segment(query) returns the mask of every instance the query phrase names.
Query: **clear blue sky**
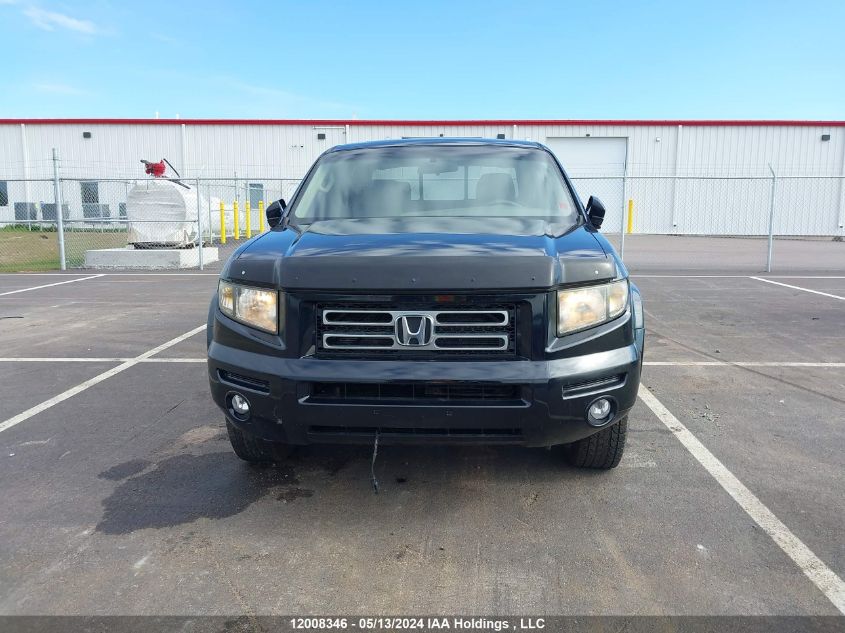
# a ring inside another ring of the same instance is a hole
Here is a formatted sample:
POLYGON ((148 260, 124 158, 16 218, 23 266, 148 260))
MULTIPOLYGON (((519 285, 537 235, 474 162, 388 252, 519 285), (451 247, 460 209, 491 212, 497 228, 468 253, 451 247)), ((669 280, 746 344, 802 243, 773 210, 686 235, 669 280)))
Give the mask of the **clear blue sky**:
POLYGON ((0 101, 0 117, 152 117, 158 110, 162 117, 355 118, 741 118, 845 119, 845 4, 843 0, 784 2, 705 1, 643 2, 564 1, 486 2, 385 0, 381 2, 221 2, 0 0, 1 49, 5 65, 0 101))

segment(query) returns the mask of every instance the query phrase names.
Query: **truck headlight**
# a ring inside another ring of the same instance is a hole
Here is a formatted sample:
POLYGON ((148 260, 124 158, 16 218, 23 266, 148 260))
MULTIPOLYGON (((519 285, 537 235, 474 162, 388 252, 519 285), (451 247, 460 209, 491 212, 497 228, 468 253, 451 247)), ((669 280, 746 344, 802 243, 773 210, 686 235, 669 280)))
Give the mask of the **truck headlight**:
POLYGON ((607 322, 623 314, 627 307, 629 292, 628 281, 624 279, 612 283, 566 290, 559 290, 557 295, 558 299, 558 316, 557 335, 561 336, 607 322))
POLYGON ((218 304, 221 311, 229 317, 252 327, 275 334, 279 332, 279 297, 280 293, 276 290, 252 287, 221 280, 218 287, 218 304))

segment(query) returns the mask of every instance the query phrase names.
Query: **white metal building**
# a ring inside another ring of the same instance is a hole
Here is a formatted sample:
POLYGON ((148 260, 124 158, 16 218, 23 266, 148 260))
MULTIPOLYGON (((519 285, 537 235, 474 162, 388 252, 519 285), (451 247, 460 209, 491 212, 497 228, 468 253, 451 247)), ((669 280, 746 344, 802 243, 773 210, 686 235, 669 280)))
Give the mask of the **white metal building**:
POLYGON ((417 121, 77 119, 53 120, 0 120, 0 223, 42 218, 39 211, 53 201, 50 180, 53 176, 52 148, 58 149, 64 196, 70 218, 116 217, 128 184, 106 183, 111 179, 144 179, 140 158, 155 160, 165 157, 188 179, 232 179, 234 196, 256 200, 288 195, 319 153, 337 144, 378 139, 449 136, 529 139, 544 143, 558 155, 585 201, 590 194, 599 194, 608 208, 607 231, 622 228, 627 200, 633 199, 635 232, 698 234, 765 234, 774 199, 775 233, 783 235, 845 235, 845 121, 525 121, 503 120, 469 121, 417 121))

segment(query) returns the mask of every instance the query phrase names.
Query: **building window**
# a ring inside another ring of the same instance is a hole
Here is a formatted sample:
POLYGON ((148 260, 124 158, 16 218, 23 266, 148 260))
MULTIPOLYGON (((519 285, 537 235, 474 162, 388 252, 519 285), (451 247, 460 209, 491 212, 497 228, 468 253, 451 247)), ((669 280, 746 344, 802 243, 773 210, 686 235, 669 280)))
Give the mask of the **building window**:
POLYGON ((264 200, 264 188, 262 183, 249 183, 248 188, 250 205, 252 209, 257 209, 260 201, 264 200))
POLYGON ((9 205, 8 191, 7 186, 7 181, 0 181, 0 206, 4 207, 9 205))
POLYGON ((109 205, 99 203, 99 183, 96 181, 81 181, 80 185, 82 204, 83 218, 88 219, 101 219, 110 217, 109 205))
POLYGON ((94 181, 84 181, 80 183, 82 203, 99 203, 99 199, 98 182, 94 181))

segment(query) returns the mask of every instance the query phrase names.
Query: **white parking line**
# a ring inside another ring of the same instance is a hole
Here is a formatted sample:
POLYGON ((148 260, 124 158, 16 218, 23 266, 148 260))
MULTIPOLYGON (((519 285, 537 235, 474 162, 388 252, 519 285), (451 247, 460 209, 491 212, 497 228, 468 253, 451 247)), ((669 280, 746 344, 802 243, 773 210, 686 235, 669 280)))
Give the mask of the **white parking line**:
POLYGON ((204 324, 192 330, 160 345, 136 357, 125 361, 116 367, 110 369, 31 408, 0 423, 0 433, 66 400, 111 377, 128 369, 158 353, 179 343, 204 330, 208 326, 204 324))
POLYGON ((39 289, 82 281, 102 277, 106 274, 98 274, 80 278, 75 278, 64 281, 47 284, 0 293, 0 296, 10 295, 39 289))
POLYGON ((797 537, 670 412, 645 386, 641 384, 638 396, 693 456, 740 506, 775 542, 797 565, 811 581, 833 604, 845 616, 845 582, 821 560, 797 537))
POLYGON ((146 363, 203 363, 203 364, 207 363, 207 358, 168 358, 155 358, 145 359, 139 362, 146 363))
POLYGON ((163 363, 207 363, 207 358, 166 357, 152 358, 130 357, 131 358, 120 357, 0 357, 0 363, 4 362, 13 363, 17 362, 30 363, 77 363, 90 362, 94 363, 111 362, 163 363))
POLYGON ((219 273, 207 273, 203 272, 185 273, 162 273, 140 272, 124 272, 122 273, 104 273, 105 276, 114 277, 154 276, 171 277, 187 277, 210 276, 219 277, 219 273))
POLYGON ((42 362, 46 363, 53 362, 58 362, 62 363, 71 362, 127 362, 134 359, 131 358, 97 357, 16 357, 1 357, 0 362, 42 362))
POLYGON ((845 367, 845 362, 801 362, 779 361, 775 362, 757 361, 646 361, 642 364, 649 366, 715 366, 719 367, 723 366, 728 367, 734 366, 745 367, 828 367, 832 368, 839 367, 845 367))
POLYGON ((769 279, 758 277, 749 277, 752 279, 759 281, 789 288, 806 292, 824 296, 840 300, 845 301, 845 296, 836 295, 815 290, 793 285, 787 284, 769 279))
POLYGON ((0 273, 0 276, 20 277, 27 276, 62 276, 67 277, 88 275, 87 272, 72 273, 64 272, 15 272, 13 273, 0 273))
POLYGON ((108 357, 0 357, 0 362, 57 363, 95 362, 97 363, 106 362, 124 362, 135 361, 141 363, 206 363, 206 358, 144 358, 139 360, 138 358, 108 357))
POLYGON ((723 278, 752 279, 845 279, 845 276, 837 275, 768 275, 766 278, 747 275, 723 275, 701 274, 638 274, 632 271, 629 275, 633 278, 665 278, 669 279, 676 278, 680 279, 691 278, 710 278, 719 279, 723 278))
MULTIPOLYGON (((219 273, 191 272, 184 273, 146 272, 118 272, 116 273, 102 273, 98 276, 169 276, 173 277, 178 276, 219 276, 219 273)), ((23 272, 19 273, 0 273, 0 276, 10 276, 14 277, 27 276, 60 276, 83 275, 87 273, 64 273, 54 272, 34 273, 23 272)))

